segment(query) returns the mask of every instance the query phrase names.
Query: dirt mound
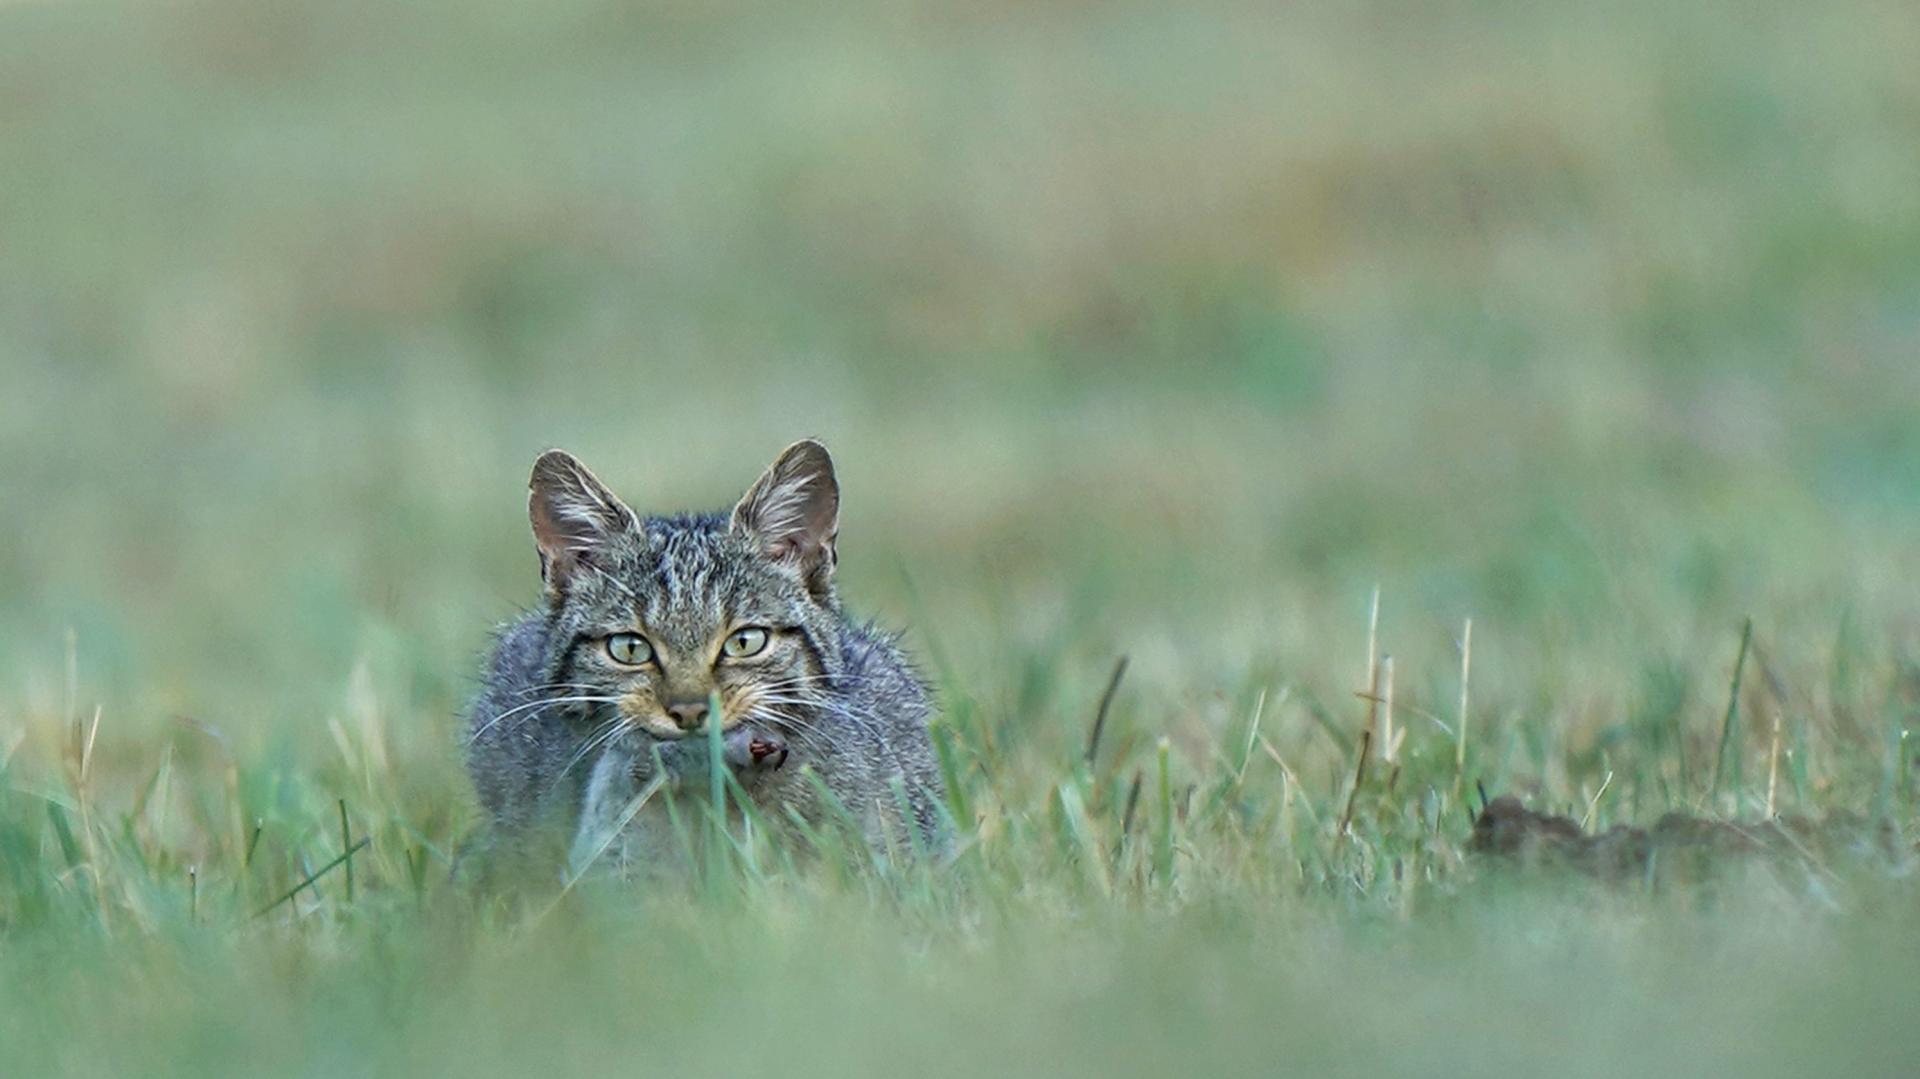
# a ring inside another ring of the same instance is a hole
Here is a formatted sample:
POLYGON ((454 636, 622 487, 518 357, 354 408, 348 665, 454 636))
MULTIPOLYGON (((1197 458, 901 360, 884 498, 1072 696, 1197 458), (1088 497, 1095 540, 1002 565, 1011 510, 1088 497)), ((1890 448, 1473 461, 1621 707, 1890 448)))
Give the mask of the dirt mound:
POLYGON ((1912 856, 1912 850, 1900 843, 1892 827, 1840 811, 1822 819, 1789 816, 1753 823, 1722 821, 1675 812, 1662 817, 1651 829, 1618 826, 1600 834, 1586 834, 1571 818, 1533 812, 1512 796, 1503 796, 1490 802, 1475 820, 1468 850, 1472 853, 1527 863, 1565 866, 1602 878, 1618 880, 1670 875, 1701 876, 1725 866, 1759 859, 1821 871, 1834 862, 1876 857, 1899 863, 1912 856))

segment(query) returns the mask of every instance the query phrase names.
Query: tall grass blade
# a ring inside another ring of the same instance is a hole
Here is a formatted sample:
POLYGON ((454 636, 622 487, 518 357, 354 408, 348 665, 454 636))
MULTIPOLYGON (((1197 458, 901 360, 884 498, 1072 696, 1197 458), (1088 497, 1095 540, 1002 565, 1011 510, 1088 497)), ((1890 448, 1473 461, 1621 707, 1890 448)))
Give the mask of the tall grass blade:
POLYGON ((1716 750, 1714 767, 1708 794, 1709 803, 1718 798, 1730 748, 1735 758, 1735 773, 1736 801, 1739 783, 1738 768, 1737 722, 1743 677, 1752 643, 1754 624, 1749 616, 1744 623, 1739 651, 1731 681, 1728 701, 1716 750))

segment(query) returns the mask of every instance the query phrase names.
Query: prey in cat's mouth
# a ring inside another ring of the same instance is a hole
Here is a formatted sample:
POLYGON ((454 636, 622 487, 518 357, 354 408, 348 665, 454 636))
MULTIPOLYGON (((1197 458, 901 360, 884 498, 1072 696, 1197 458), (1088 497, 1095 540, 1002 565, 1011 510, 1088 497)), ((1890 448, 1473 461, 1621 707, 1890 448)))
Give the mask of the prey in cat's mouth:
MULTIPOLYGON (((785 735, 751 723, 742 723, 724 731, 722 737, 722 762, 743 782, 786 768, 791 755, 791 745, 785 735)), ((660 763, 674 780, 702 777, 709 773, 709 744, 706 737, 699 735, 668 740, 655 740, 644 754, 635 754, 632 777, 643 782, 654 774, 653 757, 657 754, 660 763)))
POLYGON ((786 764, 789 754, 789 747, 784 737, 776 733, 753 729, 743 725, 726 734, 723 743, 723 758, 729 766, 737 770, 777 771, 786 764))

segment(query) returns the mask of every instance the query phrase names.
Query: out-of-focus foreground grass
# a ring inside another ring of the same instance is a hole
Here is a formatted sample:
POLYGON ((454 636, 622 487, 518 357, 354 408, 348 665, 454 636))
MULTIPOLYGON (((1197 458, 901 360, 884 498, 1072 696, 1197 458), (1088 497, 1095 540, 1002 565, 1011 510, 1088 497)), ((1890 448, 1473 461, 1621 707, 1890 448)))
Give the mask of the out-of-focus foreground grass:
POLYGON ((1474 782, 1608 825, 1668 811, 1881 813, 1912 834, 1911 725, 1920 677, 1920 11, 1894 3, 668 4, 66 3, 0 5, 0 877, 0 1072, 551 1072, 1124 1073, 1911 1071, 1916 894, 1878 872, 1696 892, 1492 882, 1461 857, 1474 782), (942 691, 961 769, 966 852, 949 874, 891 882, 744 867, 733 899, 593 891, 539 919, 465 906, 445 884, 446 859, 475 820, 458 765, 457 720, 489 628, 537 596, 522 485, 535 452, 567 445, 644 509, 718 507, 796 436, 824 436, 842 465, 844 594, 910 636, 942 691), (1353 835, 1338 839, 1364 713, 1369 596, 1377 583, 1404 744, 1356 797, 1353 835), (351 902, 340 869, 265 919, 249 915, 341 852, 340 802, 361 852, 351 902), (1118 655, 1132 658, 1097 762, 1080 763, 1094 704, 1118 655), (1756 640, 1729 742, 1720 744, 1742 620, 1756 640), (1462 629, 1474 620, 1466 767, 1457 768, 1462 629))

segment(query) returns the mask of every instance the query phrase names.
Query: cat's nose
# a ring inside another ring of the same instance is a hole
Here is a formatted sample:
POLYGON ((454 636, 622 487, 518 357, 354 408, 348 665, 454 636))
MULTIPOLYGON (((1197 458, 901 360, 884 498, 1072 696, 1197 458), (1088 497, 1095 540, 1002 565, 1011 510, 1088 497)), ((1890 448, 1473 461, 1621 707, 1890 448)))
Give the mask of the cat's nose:
POLYGON ((705 697, 693 700, 672 702, 665 709, 676 725, 684 731, 690 732, 699 730, 703 726, 708 714, 708 701, 705 697))

